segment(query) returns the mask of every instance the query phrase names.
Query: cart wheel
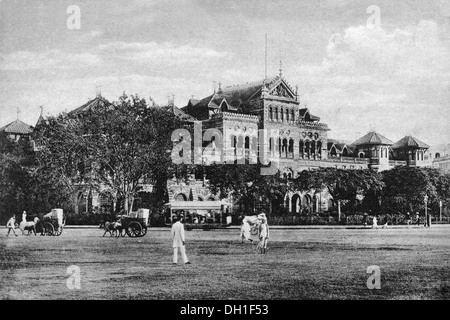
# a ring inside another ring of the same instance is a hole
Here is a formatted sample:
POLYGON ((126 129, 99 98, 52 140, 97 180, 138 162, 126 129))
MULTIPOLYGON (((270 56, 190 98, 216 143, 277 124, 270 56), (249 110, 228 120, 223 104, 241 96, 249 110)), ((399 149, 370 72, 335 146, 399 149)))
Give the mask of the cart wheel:
POLYGON ((63 230, 63 226, 59 226, 55 233, 52 235, 59 236, 62 234, 63 230))
POLYGON ((129 237, 138 237, 140 234, 142 230, 142 227, 139 222, 133 221, 128 225, 126 232, 127 233, 129 237))
POLYGON ((142 230, 140 236, 141 237, 145 236, 146 235, 148 230, 147 226, 144 225, 142 228, 142 230))
POLYGON ((124 236, 128 233, 126 233, 126 229, 122 228, 124 229, 120 229, 119 232, 118 230, 120 237, 126 237, 124 236))
POLYGON ((258 227, 254 227, 252 228, 251 229, 251 234, 253 235, 257 235, 258 233, 258 227))
POLYGON ((44 234, 48 236, 52 236, 55 230, 54 229, 53 225, 51 223, 47 222, 43 225, 44 230, 44 234))

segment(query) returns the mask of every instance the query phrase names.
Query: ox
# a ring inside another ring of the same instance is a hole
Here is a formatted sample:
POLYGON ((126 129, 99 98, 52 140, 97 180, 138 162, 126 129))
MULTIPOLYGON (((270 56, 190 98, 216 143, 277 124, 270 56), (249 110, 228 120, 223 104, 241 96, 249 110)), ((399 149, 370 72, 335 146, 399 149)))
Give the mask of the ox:
POLYGON ((19 229, 22 231, 22 235, 24 235, 25 230, 27 230, 29 236, 33 231, 36 237, 36 226, 39 222, 38 216, 37 218, 36 216, 32 222, 28 222, 23 220, 19 225, 19 229))
POLYGON ((244 216, 241 227, 240 231, 240 235, 241 243, 243 243, 244 239, 249 241, 249 242, 253 243, 253 239, 251 239, 251 235, 256 235, 258 232, 258 226, 259 220, 257 215, 252 215, 254 216, 244 216))

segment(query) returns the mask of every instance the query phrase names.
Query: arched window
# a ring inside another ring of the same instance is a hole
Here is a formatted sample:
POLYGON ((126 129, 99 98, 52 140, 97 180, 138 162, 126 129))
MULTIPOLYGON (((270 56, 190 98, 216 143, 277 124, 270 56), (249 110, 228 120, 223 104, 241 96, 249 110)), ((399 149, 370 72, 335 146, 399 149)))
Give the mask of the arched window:
POLYGON ((435 158, 440 158, 440 153, 436 153, 435 156, 435 158))
POLYGON ((187 199, 186 195, 185 195, 181 193, 179 194, 177 194, 176 198, 175 196, 175 201, 187 201, 187 199))
POLYGON ((282 154, 285 158, 287 155, 288 144, 287 139, 283 139, 282 154))
POLYGON ((280 110, 280 113, 281 119, 280 119, 282 123, 284 120, 284 112, 282 107, 280 110))
POLYGON ((289 122, 289 111, 290 110, 286 109, 286 121, 289 122))
POLYGON ((295 117, 294 110, 291 110, 291 121, 294 122, 295 121, 295 117))
POLYGON ((307 141, 305 143, 305 152, 307 155, 308 157, 310 154, 310 143, 311 142, 307 141))
POLYGON ((247 137, 245 137, 245 149, 249 149, 250 147, 250 139, 247 135, 247 137))
POLYGON ((364 158, 365 156, 364 152, 360 152, 359 154, 359 158, 364 158))
POLYGON ((300 140, 299 145, 299 153, 302 158, 304 154, 304 144, 303 140, 300 140))
POLYGON ((322 152, 322 143, 323 142, 319 141, 317 143, 317 152, 320 156, 322 152))
POLYGON ((269 119, 272 120, 273 120, 273 109, 271 106, 269 109, 269 119))
POLYGON ((291 157, 293 157, 294 147, 294 140, 292 139, 289 140, 288 153, 289 153, 291 157))
POLYGON ((330 150, 330 156, 334 157, 338 156, 337 155, 336 147, 333 145, 330 150))

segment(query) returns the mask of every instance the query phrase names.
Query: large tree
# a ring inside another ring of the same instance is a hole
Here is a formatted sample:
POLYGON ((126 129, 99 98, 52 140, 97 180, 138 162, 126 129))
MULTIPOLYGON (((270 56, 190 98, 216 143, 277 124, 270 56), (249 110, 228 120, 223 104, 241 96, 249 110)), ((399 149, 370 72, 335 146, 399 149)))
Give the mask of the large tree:
POLYGON ((348 204, 349 210, 355 210, 357 206, 363 198, 370 196, 377 198, 382 195, 380 193, 384 185, 382 181, 379 173, 369 170, 348 170, 332 168, 321 168, 314 170, 305 170, 299 173, 293 184, 295 189, 303 191, 308 191, 321 192, 325 188, 332 197, 334 202, 343 201, 348 204))
POLYGON ((287 180, 282 178, 279 171, 273 175, 261 175, 261 166, 256 164, 214 164, 204 168, 209 182, 209 187, 213 193, 218 194, 222 199, 232 195, 234 200, 246 213, 250 213, 257 209, 256 207, 268 209, 270 211, 278 211, 290 186, 287 180))
POLYGON ((157 106, 147 106, 146 101, 136 96, 127 97, 124 93, 118 101, 110 105, 104 105, 79 115, 62 115, 57 118, 51 119, 41 129, 37 143, 40 150, 38 154, 41 176, 47 176, 58 183, 61 188, 67 190, 67 194, 76 194, 75 183, 79 182, 93 190, 109 189, 115 200, 121 202, 125 211, 128 212, 132 209, 133 203, 143 184, 151 182, 155 184, 154 193, 160 202, 167 201, 166 181, 171 176, 172 164, 170 156, 170 149, 172 148, 171 135, 175 129, 183 128, 185 124, 173 114, 157 106))
POLYGON ((383 196, 382 203, 384 211, 396 214, 418 211, 423 212, 425 204, 424 200, 426 194, 428 197, 428 206, 433 208, 437 211, 439 201, 443 201, 444 205, 448 204, 450 197, 450 175, 436 169, 415 167, 399 167, 383 172, 383 180, 386 186, 383 191, 383 196))

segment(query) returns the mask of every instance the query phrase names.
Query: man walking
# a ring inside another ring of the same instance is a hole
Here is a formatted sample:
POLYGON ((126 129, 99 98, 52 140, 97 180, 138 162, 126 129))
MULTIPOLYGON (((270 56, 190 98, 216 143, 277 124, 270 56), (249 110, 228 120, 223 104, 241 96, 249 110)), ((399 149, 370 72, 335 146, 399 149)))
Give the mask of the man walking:
POLYGON ((11 229, 16 237, 17 237, 17 234, 15 232, 15 216, 13 215, 8 221, 6 227, 8 228, 8 232, 6 236, 7 237, 9 237, 9 235, 11 231, 11 229))
POLYGON ((181 216, 179 222, 177 217, 174 217, 173 220, 175 222, 172 226, 171 232, 173 241, 173 264, 177 264, 178 258, 178 249, 180 249, 180 252, 184 263, 186 264, 190 264, 187 257, 185 250, 185 238, 184 225, 181 223, 185 220, 181 216))

